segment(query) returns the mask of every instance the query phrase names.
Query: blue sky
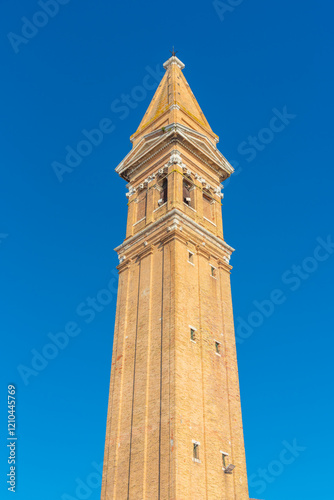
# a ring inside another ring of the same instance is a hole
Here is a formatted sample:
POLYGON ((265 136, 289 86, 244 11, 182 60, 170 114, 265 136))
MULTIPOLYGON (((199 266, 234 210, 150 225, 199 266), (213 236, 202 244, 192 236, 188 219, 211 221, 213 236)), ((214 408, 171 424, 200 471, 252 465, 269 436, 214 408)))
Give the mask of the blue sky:
POLYGON ((4 0, 0 3, 0 51, 2 63, 0 231, 1 374, 0 429, 1 498, 11 498, 4 480, 8 470, 6 440, 7 384, 17 385, 17 500, 99 499, 99 471, 103 455, 116 294, 116 247, 125 236, 126 212, 125 183, 113 170, 131 148, 129 136, 135 131, 151 99, 173 44, 186 66, 185 75, 213 130, 220 136, 220 150, 235 167, 237 173, 226 183, 223 210, 225 239, 234 248, 232 282, 250 496, 267 500, 332 498, 332 391, 333 307, 332 290, 334 263, 332 136, 333 99, 332 30, 333 7, 330 2, 236 0, 217 3, 182 1, 176 4, 153 2, 100 3, 66 0, 44 7, 50 14, 37 14, 43 10, 38 1, 4 0), (104 128, 88 151, 82 144, 85 135, 98 126, 104 128), (49 348, 47 362, 37 357, 56 338, 62 348, 49 348), (97 296, 106 304, 95 311, 91 307, 97 296), (77 146, 85 157, 72 157, 77 146), (65 329, 70 335, 67 345, 61 334, 65 329))

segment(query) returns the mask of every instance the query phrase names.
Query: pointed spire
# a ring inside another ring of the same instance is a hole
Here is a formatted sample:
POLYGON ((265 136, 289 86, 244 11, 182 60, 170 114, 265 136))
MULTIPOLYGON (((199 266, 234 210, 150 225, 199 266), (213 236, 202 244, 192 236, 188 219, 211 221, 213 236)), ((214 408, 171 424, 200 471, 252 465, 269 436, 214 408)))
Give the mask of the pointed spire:
POLYGON ((169 125, 173 123, 178 123, 206 135, 214 143, 218 142, 218 136, 213 132, 202 111, 184 76, 182 70, 186 67, 176 55, 173 47, 172 55, 163 65, 166 71, 142 120, 136 132, 131 137, 131 141, 135 144, 145 135, 165 126, 169 125))

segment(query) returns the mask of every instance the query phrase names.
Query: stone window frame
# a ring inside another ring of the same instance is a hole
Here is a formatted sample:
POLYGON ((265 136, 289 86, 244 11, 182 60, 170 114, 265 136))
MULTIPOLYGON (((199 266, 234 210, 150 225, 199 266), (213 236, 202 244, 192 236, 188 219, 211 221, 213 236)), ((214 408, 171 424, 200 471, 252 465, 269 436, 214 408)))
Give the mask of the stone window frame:
POLYGON ((209 264, 210 266, 210 276, 215 279, 217 279, 217 267, 213 266, 210 262, 209 264))
POLYGON ((194 266, 195 266, 194 262, 190 260, 190 256, 193 257, 194 257, 195 254, 189 250, 188 251, 188 257, 187 262, 194 266))

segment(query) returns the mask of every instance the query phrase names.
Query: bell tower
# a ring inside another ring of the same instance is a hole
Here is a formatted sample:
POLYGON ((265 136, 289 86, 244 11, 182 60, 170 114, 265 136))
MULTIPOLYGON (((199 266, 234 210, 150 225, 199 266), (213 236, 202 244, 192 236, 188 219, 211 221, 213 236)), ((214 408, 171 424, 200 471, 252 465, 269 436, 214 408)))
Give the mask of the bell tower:
POLYGON ((230 259, 233 249, 223 239, 221 200, 222 182, 232 174, 233 168, 217 149, 218 138, 209 125, 183 74, 184 65, 174 54, 164 65, 165 74, 136 132, 131 138, 132 149, 115 171, 127 181, 128 215, 125 241, 116 249, 119 257, 119 281, 112 363, 101 500, 249 500, 248 492, 230 283, 230 259))

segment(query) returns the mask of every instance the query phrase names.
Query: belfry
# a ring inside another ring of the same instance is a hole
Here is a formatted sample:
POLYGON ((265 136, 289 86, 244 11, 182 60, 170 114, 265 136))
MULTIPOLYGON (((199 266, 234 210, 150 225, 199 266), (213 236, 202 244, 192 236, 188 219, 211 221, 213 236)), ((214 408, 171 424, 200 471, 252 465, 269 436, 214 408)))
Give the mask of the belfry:
POLYGON ((230 259, 233 249, 224 241, 221 206, 223 182, 234 170, 217 148, 218 136, 212 131, 183 74, 184 65, 174 54, 164 65, 166 72, 135 134, 131 136, 132 149, 115 170, 127 182, 128 214, 125 240, 116 250, 119 257, 119 280, 108 411, 101 500, 249 500, 230 284, 230 259))

